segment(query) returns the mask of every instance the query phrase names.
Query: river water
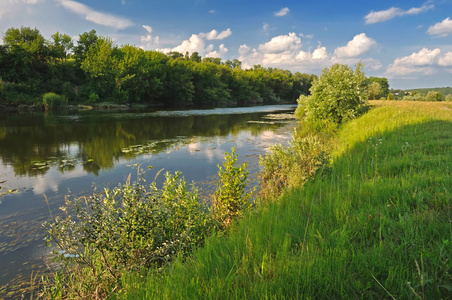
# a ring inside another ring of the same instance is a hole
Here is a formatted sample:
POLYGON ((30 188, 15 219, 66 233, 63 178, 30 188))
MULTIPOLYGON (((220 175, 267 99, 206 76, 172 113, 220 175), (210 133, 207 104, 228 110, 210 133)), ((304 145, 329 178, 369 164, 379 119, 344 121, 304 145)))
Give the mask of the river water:
MULTIPOLYGON (((77 196, 93 193, 93 185, 99 188, 116 186, 120 183, 125 183, 130 173, 135 180, 138 166, 146 171, 145 177, 148 182, 152 181, 159 170, 173 172, 180 171, 188 182, 194 181, 207 200, 216 187, 218 166, 223 160, 225 152, 230 152, 232 147, 236 147, 240 163, 247 162, 251 179, 257 176, 259 155, 264 155, 272 144, 286 142, 290 139, 295 121, 289 118, 296 106, 292 105, 194 110, 133 112, 127 111, 85 111, 61 113, 20 113, 1 115, 0 122, 0 287, 3 292, 14 283, 29 279, 32 273, 38 274, 45 268, 44 257, 51 252, 44 244, 42 223, 57 215, 66 195, 77 196)), ((157 181, 165 176, 160 175, 157 181)))

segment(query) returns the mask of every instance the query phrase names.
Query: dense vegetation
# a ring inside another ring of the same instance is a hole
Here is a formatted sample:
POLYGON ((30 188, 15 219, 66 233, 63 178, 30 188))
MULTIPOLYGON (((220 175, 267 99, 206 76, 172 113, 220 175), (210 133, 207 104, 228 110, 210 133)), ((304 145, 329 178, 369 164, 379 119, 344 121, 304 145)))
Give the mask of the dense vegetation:
POLYGON ((0 47, 0 104, 42 103, 42 95, 51 92, 63 96, 71 103, 90 103, 109 102, 127 104, 162 105, 183 105, 266 104, 285 102, 295 102, 300 94, 308 94, 314 75, 295 73, 285 70, 263 67, 259 65, 247 70, 241 69, 241 62, 235 59, 224 61, 218 58, 207 57, 202 59, 196 52, 183 54, 175 52, 166 54, 155 51, 147 51, 131 45, 118 46, 108 37, 98 36, 94 30, 80 34, 76 45, 72 44, 72 39, 66 34, 55 33, 50 40, 45 40, 38 30, 26 27, 8 29, 3 36, 3 43, 0 47))

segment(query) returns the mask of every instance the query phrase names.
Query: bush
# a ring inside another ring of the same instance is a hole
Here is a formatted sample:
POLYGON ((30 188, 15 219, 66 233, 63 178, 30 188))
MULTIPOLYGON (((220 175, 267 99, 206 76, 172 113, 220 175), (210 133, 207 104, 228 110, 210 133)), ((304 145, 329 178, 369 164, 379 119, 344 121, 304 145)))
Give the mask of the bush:
POLYGON ((451 94, 447 94, 449 95, 446 95, 444 100, 446 101, 450 101, 448 102, 452 101, 452 95, 451 94))
POLYGON ((324 69, 318 80, 314 81, 310 90, 312 95, 308 97, 301 96, 298 102, 300 107, 298 114, 303 116, 307 122, 315 122, 319 120, 324 120, 333 122, 338 124, 354 118, 357 110, 360 105, 364 104, 367 99, 366 83, 364 74, 362 71, 362 64, 357 65, 355 71, 346 65, 340 64, 336 64, 328 68, 324 69))
POLYGON ((105 189, 103 194, 94 194, 89 197, 83 197, 72 201, 66 198, 66 204, 61 209, 66 215, 62 218, 56 218, 54 222, 45 224, 48 233, 46 238, 47 242, 55 242, 60 251, 54 253, 56 260, 63 264, 69 293, 76 291, 77 298, 106 298, 110 292, 120 287, 121 282, 120 278, 122 270, 138 270, 142 268, 159 267, 170 261, 178 255, 184 255, 191 252, 193 248, 202 244, 205 237, 213 227, 213 222, 208 211, 202 207, 199 201, 197 190, 193 187, 189 190, 180 172, 176 172, 174 176, 168 173, 161 189, 157 189, 155 181, 148 188, 143 181, 122 185, 112 190, 105 189))
POLYGON ((62 95, 71 102, 75 101, 77 96, 75 91, 74 88, 70 82, 64 82, 62 85, 62 95))
POLYGON ((220 223, 226 227, 231 223, 233 219, 239 216, 247 209, 251 206, 251 197, 254 189, 246 194, 247 181, 248 175, 247 164, 245 163, 241 166, 233 166, 237 161, 237 155, 235 152, 235 148, 232 148, 232 153, 225 153, 225 159, 223 163, 223 168, 218 165, 220 178, 218 188, 214 195, 213 208, 215 217, 220 223))
POLYGON ((53 93, 47 93, 43 95, 43 103, 44 105, 46 110, 57 110, 61 108, 62 107, 67 105, 67 99, 63 96, 53 93))
POLYGON ((265 199, 271 198, 280 195, 283 190, 296 187, 305 182, 308 178, 312 177, 319 168, 325 166, 328 162, 328 151, 324 141, 320 135, 303 135, 303 133, 295 130, 292 141, 288 147, 284 147, 280 144, 273 145, 270 149, 270 153, 260 157, 259 163, 263 169, 261 175, 262 179, 260 195, 265 199))

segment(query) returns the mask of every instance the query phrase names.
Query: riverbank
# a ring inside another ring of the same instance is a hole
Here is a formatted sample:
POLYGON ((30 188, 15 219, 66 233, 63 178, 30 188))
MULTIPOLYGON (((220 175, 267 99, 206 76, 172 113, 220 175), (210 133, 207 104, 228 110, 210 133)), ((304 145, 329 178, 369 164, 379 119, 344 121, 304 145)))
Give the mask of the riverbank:
POLYGON ((196 299, 220 299, 305 298, 444 299, 452 296, 450 256, 452 252, 451 204, 452 132, 452 103, 371 102, 373 108, 363 116, 343 126, 334 140, 331 165, 319 172, 303 186, 289 191, 276 200, 247 215, 224 235, 209 237, 204 247, 195 252, 193 256, 185 261, 177 261, 161 274, 152 274, 144 278, 138 274, 126 274, 123 291, 116 297, 123 299, 177 299, 190 297, 196 299))

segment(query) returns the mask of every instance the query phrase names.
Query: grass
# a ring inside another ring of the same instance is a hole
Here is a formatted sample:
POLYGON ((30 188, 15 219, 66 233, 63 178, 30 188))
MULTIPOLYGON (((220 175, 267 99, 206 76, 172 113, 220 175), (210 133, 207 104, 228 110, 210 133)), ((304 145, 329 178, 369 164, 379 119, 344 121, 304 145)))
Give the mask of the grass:
POLYGON ((374 107, 366 114, 344 126, 335 138, 331 166, 319 172, 302 187, 289 190, 280 199, 267 203, 244 217, 224 235, 212 236, 190 259, 176 261, 166 270, 158 274, 128 274, 124 280, 124 291, 116 296, 125 299, 334 299, 444 299, 452 297, 452 190, 452 103, 429 103, 376 101, 371 103, 374 107))

